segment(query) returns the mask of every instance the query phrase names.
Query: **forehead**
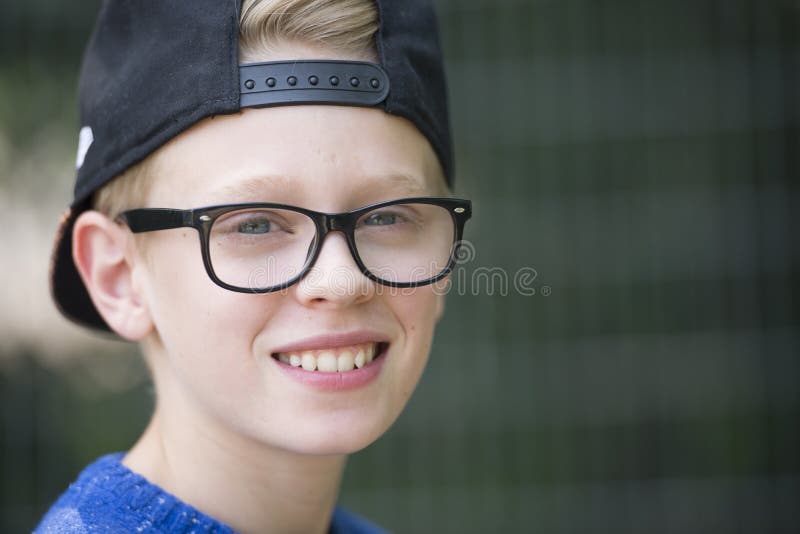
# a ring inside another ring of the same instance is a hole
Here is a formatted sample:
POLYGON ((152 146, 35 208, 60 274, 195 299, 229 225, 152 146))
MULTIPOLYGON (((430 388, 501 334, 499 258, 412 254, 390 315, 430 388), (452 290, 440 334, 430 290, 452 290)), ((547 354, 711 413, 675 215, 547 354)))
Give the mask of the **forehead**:
POLYGON ((439 163, 427 139, 408 121, 376 109, 326 105, 302 105, 244 110, 240 113, 206 119, 180 135, 159 150, 155 164, 157 174, 148 201, 150 205, 169 203, 172 208, 249 201, 276 201, 301 204, 314 209, 327 210, 351 209, 354 204, 411 196, 429 196, 440 192, 444 181, 439 163))

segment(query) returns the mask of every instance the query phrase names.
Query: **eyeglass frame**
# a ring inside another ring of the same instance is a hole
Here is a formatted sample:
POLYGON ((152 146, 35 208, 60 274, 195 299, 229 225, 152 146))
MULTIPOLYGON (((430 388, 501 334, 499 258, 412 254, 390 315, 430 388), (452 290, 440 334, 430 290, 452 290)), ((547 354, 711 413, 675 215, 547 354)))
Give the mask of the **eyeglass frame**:
POLYGON ((338 231, 344 234, 351 256, 362 273, 371 280, 384 286, 400 288, 412 288, 431 284, 445 277, 453 270, 461 244, 465 222, 472 217, 471 200, 448 197, 409 197, 375 203, 342 213, 325 213, 287 204, 258 202, 223 204, 190 209, 156 208, 137 208, 124 211, 117 216, 116 220, 125 224, 134 233, 139 233, 187 227, 196 229, 200 238, 202 259, 207 274, 214 283, 223 288, 234 292, 264 294, 282 290, 294 285, 310 272, 319 257, 325 238, 329 233, 338 231), (219 279, 213 269, 210 251, 210 241, 211 229, 218 218, 228 213, 245 209, 280 209, 300 213, 309 217, 314 223, 316 232, 311 244, 312 250, 309 254, 303 267, 296 276, 283 283, 265 288, 247 288, 231 285, 219 279), (374 275, 364 264, 358 253, 354 232, 356 223, 361 215, 382 207, 410 203, 435 205, 447 209, 454 223, 454 238, 447 266, 438 274, 425 280, 413 282, 392 282, 374 275))

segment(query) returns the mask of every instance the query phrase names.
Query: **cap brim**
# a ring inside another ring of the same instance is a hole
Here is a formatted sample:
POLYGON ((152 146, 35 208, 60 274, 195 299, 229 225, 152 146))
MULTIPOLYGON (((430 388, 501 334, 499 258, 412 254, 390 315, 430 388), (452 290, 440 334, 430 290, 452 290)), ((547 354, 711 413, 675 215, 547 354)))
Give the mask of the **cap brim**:
POLYGON ((84 211, 90 208, 90 198, 72 205, 62 216, 57 233, 51 258, 50 271, 50 287, 51 295, 57 307, 64 316, 79 325, 103 332, 114 334, 95 307, 78 272, 73 259, 72 250, 72 235, 75 222, 78 216, 84 211))

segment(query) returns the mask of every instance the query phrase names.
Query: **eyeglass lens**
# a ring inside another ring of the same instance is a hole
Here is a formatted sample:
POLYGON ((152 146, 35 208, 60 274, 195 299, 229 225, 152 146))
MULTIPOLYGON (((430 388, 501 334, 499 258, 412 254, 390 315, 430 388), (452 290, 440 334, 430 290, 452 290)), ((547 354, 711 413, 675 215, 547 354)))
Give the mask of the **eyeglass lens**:
MULTIPOLYGON (((232 286, 250 289, 262 289, 282 285, 300 274, 310 260, 317 236, 314 221, 305 214, 291 210, 258 208, 233 211, 216 219, 209 234, 209 255, 214 272, 221 281, 232 286)), ((455 238, 455 224, 448 210, 440 206, 422 203, 404 203, 380 207, 361 215, 355 223, 353 234, 357 252, 364 266, 373 276, 391 283, 409 283, 425 281, 438 275, 448 267, 455 238)))

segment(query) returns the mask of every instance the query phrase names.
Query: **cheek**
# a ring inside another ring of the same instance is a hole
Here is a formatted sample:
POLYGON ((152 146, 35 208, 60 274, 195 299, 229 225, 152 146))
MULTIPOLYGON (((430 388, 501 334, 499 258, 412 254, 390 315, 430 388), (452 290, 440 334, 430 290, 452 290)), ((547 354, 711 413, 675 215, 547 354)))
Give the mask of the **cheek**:
POLYGON ((402 326, 409 339, 432 335, 433 330, 438 319, 440 309, 443 296, 436 293, 430 285, 410 290, 400 290, 399 294, 388 297, 389 306, 393 311, 396 319, 402 326))
POLYGON ((214 284, 208 276, 203 265, 197 236, 189 232, 182 236, 169 236, 153 243, 151 249, 152 261, 147 273, 146 296, 154 324, 173 372, 179 380, 190 384, 193 389, 205 390, 212 388, 216 391, 229 393, 242 388, 242 380, 252 375, 251 369, 254 364, 250 356, 253 339, 276 308, 273 295, 253 295, 228 291, 214 284))
POLYGON ((435 293, 431 286, 418 288, 412 293, 389 297, 390 305, 396 319, 402 327, 405 334, 405 343, 402 353, 395 363, 403 379, 396 382, 396 388, 395 393, 405 400, 411 395, 425 367, 430 351, 434 330, 439 316, 440 302, 444 297, 435 293))

